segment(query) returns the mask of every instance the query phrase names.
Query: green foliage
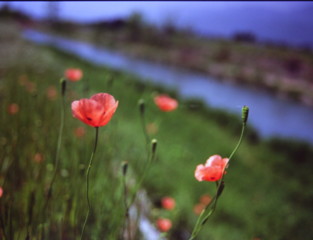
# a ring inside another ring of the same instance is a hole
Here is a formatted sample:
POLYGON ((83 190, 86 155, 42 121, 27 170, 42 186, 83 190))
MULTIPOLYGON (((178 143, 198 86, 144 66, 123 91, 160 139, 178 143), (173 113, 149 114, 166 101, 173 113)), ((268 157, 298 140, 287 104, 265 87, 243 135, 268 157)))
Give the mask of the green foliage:
MULTIPOLYGON (((4 191, 0 201, 0 229, 5 229, 5 233, 0 231, 0 236, 9 239, 25 239, 27 235, 32 239, 41 239, 43 228, 47 239, 75 239, 79 238, 87 207, 85 199, 85 177, 86 169, 93 145, 94 129, 83 124, 71 116, 70 102, 74 100, 88 97, 99 92, 110 92, 119 102, 119 106, 111 121, 107 126, 100 128, 98 147, 90 174, 90 191, 92 209, 85 233, 91 239, 121 239, 121 231, 124 221, 123 197, 121 177, 121 163, 127 161, 135 179, 142 174, 143 166, 146 162, 145 136, 142 131, 138 106, 138 101, 141 97, 145 102, 145 115, 147 124, 155 127, 154 131, 149 131, 150 137, 158 140, 157 158, 147 175, 143 184, 153 203, 166 195, 172 196, 176 201, 176 214, 173 220, 174 224, 169 234, 170 239, 188 239, 197 217, 192 211, 200 196, 206 193, 214 195, 215 184, 206 182, 197 182, 193 176, 196 165, 204 162, 210 155, 219 154, 224 157, 228 157, 237 142, 240 133, 241 113, 231 114, 219 110, 206 107, 197 100, 182 101, 174 91, 167 92, 179 99, 180 104, 178 109, 171 113, 160 112, 153 102, 153 95, 167 91, 162 87, 143 83, 134 77, 127 74, 96 66, 50 48, 39 47, 17 40, 11 42, 7 51, 11 53, 10 60, 3 65, 0 77, 0 118, 1 144, 0 161, 0 184, 4 191), (84 73, 84 78, 78 83, 69 82, 66 103, 64 137, 61 149, 60 168, 58 172, 48 213, 46 225, 42 225, 42 211, 47 189, 53 174, 53 161, 55 154, 59 124, 60 94, 56 100, 50 100, 47 96, 47 88, 53 86, 59 89, 59 81, 67 67, 80 67, 84 73), (20 111, 14 115, 8 114, 7 110, 10 103, 17 103, 20 111), (72 133, 78 127, 85 127, 86 135, 79 138, 72 133), (42 154, 43 160, 39 161, 34 158, 36 153, 42 154)), ((201 232, 198 239, 250 239, 257 238, 274 240, 285 239, 312 239, 313 235, 311 228, 311 201, 313 193, 308 184, 312 181, 311 167, 312 147, 295 142, 287 144, 275 140, 263 142, 248 123, 244 142, 232 160, 225 176, 225 189, 214 214, 201 232)))

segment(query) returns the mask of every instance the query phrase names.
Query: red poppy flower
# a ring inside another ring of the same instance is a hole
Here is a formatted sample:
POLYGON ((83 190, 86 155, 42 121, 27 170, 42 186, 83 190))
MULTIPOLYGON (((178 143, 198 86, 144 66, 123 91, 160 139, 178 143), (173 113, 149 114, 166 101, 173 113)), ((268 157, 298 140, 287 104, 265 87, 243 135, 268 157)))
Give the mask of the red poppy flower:
POLYGON ((162 232, 166 232, 169 231, 172 226, 172 224, 171 220, 164 218, 160 218, 158 219, 156 224, 158 229, 162 232))
POLYGON ((84 136, 86 132, 84 127, 77 127, 74 131, 75 136, 79 138, 84 136))
POLYGON ((210 196, 206 194, 204 196, 203 194, 200 198, 200 203, 204 204, 205 205, 209 204, 210 203, 212 199, 211 196, 210 196))
POLYGON ((44 156, 40 153, 36 153, 34 156, 34 159, 33 159, 36 163, 40 163, 44 160, 44 156))
POLYGON ((115 100, 113 96, 107 93, 99 93, 94 95, 89 99, 83 99, 72 102, 72 115, 86 124, 95 127, 100 127, 105 125, 109 122, 116 110, 119 102, 115 100))
POLYGON ((17 114, 19 111, 19 105, 18 105, 15 103, 11 103, 8 107, 8 113, 12 115, 17 114))
POLYGON ((0 188, 0 198, 1 198, 3 194, 3 190, 1 186, 0 188))
POLYGON ((57 88, 56 90, 55 86, 49 86, 46 91, 46 92, 48 99, 53 100, 55 100, 57 97, 57 88))
POLYGON ((178 104, 177 100, 173 99, 166 95, 159 95, 154 98, 155 103, 159 108, 161 110, 165 112, 167 112, 175 110, 177 108, 178 104))
POLYGON ((222 158, 222 157, 218 155, 214 155, 209 158, 205 164, 206 165, 201 164, 196 167, 195 174, 195 178, 199 181, 217 181, 222 178, 222 177, 224 170, 228 163, 229 159, 227 158, 222 158))
POLYGON ((74 82, 78 81, 82 78, 83 74, 83 73, 80 69, 76 68, 70 68, 65 71, 65 75, 66 79, 70 80, 68 81, 72 81, 74 82))
POLYGON ((203 210, 204 208, 205 210, 206 205, 202 203, 199 203, 194 206, 193 210, 196 215, 200 215, 203 210))
POLYGON ((174 199, 170 197, 163 197, 161 200, 162 207, 165 209, 170 210, 174 209, 175 208, 175 204, 176 204, 174 199))

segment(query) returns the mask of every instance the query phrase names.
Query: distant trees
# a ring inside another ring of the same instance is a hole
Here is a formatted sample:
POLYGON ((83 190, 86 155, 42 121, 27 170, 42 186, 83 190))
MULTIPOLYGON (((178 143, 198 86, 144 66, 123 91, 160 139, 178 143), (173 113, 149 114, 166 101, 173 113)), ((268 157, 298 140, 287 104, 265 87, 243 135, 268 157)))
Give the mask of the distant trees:
POLYGON ((243 42, 252 43, 256 42, 256 37, 253 33, 247 32, 238 32, 233 35, 233 40, 237 41, 238 42, 243 42))
POLYGON ((29 21, 32 19, 29 16, 19 11, 11 9, 9 5, 9 4, 5 3, 0 9, 0 19, 4 19, 8 18, 12 19, 12 18, 22 22, 25 21, 29 21))
POLYGON ((129 30, 130 38, 132 41, 136 41, 139 40, 140 36, 142 33, 144 25, 143 18, 140 12, 135 12, 130 15, 130 16, 127 20, 127 26, 129 30))

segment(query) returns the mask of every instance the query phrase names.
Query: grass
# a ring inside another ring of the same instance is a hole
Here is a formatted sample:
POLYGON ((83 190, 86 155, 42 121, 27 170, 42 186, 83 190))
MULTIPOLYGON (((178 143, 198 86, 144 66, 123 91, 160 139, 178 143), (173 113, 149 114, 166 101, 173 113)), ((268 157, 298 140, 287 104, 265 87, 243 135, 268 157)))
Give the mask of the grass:
MULTIPOLYGON (((151 213, 152 223, 160 215, 170 216, 174 226, 169 233, 169 239, 187 239, 198 217, 192 211, 200 196, 206 193, 214 195, 214 183, 197 182, 193 176, 196 165, 203 163, 210 155, 219 154, 227 158, 236 144, 240 133, 241 112, 236 115, 227 114, 222 111, 208 108, 196 100, 183 101, 176 93, 151 84, 143 83, 131 75, 96 66, 67 54, 45 47, 38 47, 19 38, 12 25, 1 25, 2 33, 0 38, 1 52, 1 59, 8 59, 1 66, 0 78, 1 115, 0 120, 1 144, 0 163, 0 185, 3 189, 3 195, 0 199, 0 237, 6 239, 43 239, 78 239, 87 209, 85 198, 85 172, 93 146, 94 129, 85 125, 71 116, 70 102, 74 100, 88 97, 97 92, 110 92, 119 102, 119 106, 111 121, 107 126, 100 128, 98 147, 90 174, 90 191, 92 210, 85 231, 86 239, 121 239, 121 233, 124 217, 121 167, 122 161, 128 161, 130 172, 134 178, 141 175, 146 159, 145 139, 140 122, 138 99, 144 99, 146 104, 146 122, 155 125, 155 132, 149 134, 158 140, 157 158, 149 172, 143 185, 154 205, 151 213), (53 175, 53 165, 60 121, 60 94, 56 100, 50 100, 47 96, 47 88, 51 86, 59 88, 59 80, 67 67, 77 67, 83 69, 84 77, 80 82, 68 84, 66 104, 64 137, 60 155, 60 166, 54 187, 52 199, 49 205, 46 224, 42 225, 42 211, 46 192, 53 175), (176 111, 168 113, 160 112, 153 102, 153 95, 157 93, 167 92, 178 99, 180 104, 176 111), (175 214, 160 211, 158 201, 165 195, 173 197, 176 201, 175 214), (20 111, 14 115, 8 114, 7 109, 10 103, 17 103, 20 111), (76 137, 73 132, 78 127, 84 127, 87 133, 81 138, 76 137), (42 161, 35 157, 36 153, 42 154, 42 161)), ((198 239, 229 239, 268 239, 272 240, 287 239, 312 239, 311 201, 313 194, 309 185, 312 180, 311 170, 312 147, 294 142, 290 143, 279 140, 261 141, 248 124, 248 131, 240 148, 232 160, 225 179, 226 185, 225 190, 218 203, 217 210, 201 232, 198 239)))

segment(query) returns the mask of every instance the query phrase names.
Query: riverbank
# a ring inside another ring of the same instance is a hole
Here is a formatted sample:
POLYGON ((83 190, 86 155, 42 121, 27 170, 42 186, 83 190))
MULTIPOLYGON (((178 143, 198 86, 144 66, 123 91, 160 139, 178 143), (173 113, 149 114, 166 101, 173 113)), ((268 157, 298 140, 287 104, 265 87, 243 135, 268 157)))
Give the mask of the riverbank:
MULTIPOLYGON (((279 97, 288 98, 309 106, 313 106, 313 81, 312 83, 313 69, 312 52, 306 49, 294 49, 283 46, 275 46, 263 44, 244 42, 240 42, 232 40, 199 38, 191 34, 181 33, 176 31, 168 33, 161 32, 152 27, 142 27, 135 36, 128 27, 113 29, 100 24, 93 26, 86 26, 75 25, 67 28, 66 26, 54 30, 53 33, 64 36, 120 51, 132 56, 207 74, 216 78, 222 81, 230 81, 240 85, 244 84, 257 89, 261 88, 265 89, 279 97)), ((51 32, 51 30, 41 26, 40 29, 51 32)))
POLYGON ((89 62, 133 74, 145 82, 153 82, 176 90, 179 95, 183 98, 188 98, 195 97, 203 101, 209 106, 226 110, 233 113, 242 105, 249 105, 252 113, 249 119, 250 123, 262 138, 267 138, 280 136, 282 138, 304 140, 313 143, 313 137, 307 129, 312 129, 313 113, 310 107, 285 99, 280 99, 260 89, 252 89, 246 86, 239 86, 233 83, 226 83, 220 82, 205 75, 170 66, 128 56, 118 51, 111 50, 103 47, 98 47, 89 43, 74 40, 47 33, 40 32, 32 30, 24 30, 23 37, 33 42, 54 47, 68 53, 73 54, 89 62), (284 125, 278 124, 284 118, 284 125), (217 95, 222 96, 217 99, 217 95))
MULTIPOLYGON (((158 139, 157 160, 153 165, 144 182, 144 186, 154 205, 150 221, 154 222, 162 213, 173 220, 173 227, 169 233, 169 239, 185 239, 195 223, 197 217, 192 210, 204 193, 213 194, 215 185, 205 182, 198 183, 193 176, 196 165, 204 162, 210 155, 217 154, 228 156, 237 142, 240 131, 241 115, 239 108, 238 114, 230 114, 205 107, 204 103, 193 101, 185 102, 174 92, 168 92, 164 87, 144 83, 129 74, 97 66, 52 48, 40 47, 20 39, 13 25, 5 24, 0 26, 2 34, 0 38, 0 59, 4 60, 1 65, 0 103, 2 112, 0 128, 2 135, 0 143, 2 147, 1 160, 0 184, 3 188, 0 216, 9 223, 11 238, 18 236, 24 239, 28 228, 35 240, 43 203, 45 190, 52 176, 53 164, 59 120, 59 93, 54 99, 47 89, 58 88, 60 78, 66 68, 77 67, 83 70, 84 76, 80 82, 69 83, 66 104, 66 119, 60 166, 55 185, 52 212, 48 226, 51 234, 46 239, 64 238, 73 239, 78 238, 83 222, 86 208, 84 187, 86 162, 90 156, 94 138, 93 128, 86 126, 71 116, 70 104, 73 100, 88 97, 97 92, 110 92, 119 102, 119 106, 111 122, 100 130, 99 146, 91 172, 92 193, 91 198, 93 208, 86 232, 94 239, 118 239, 123 223, 123 209, 120 165, 125 161, 129 161, 129 171, 140 174, 146 160, 145 141, 139 117, 138 101, 141 97, 146 103, 146 118, 150 136, 158 139), (158 93, 167 93, 179 100, 179 108, 175 111, 166 113, 160 112, 153 102, 153 96, 158 93), (162 196, 172 196, 176 201, 176 212, 172 216, 170 212, 163 213, 158 206, 162 196), (17 103, 20 111, 15 115, 8 115, 7 108, 10 103, 17 103), (78 137, 73 131, 79 127, 85 128, 84 136, 78 137), (6 217, 7 209, 10 213, 10 220, 6 217)), ((225 177, 226 188, 219 202, 218 208, 201 233, 199 239, 246 239, 261 238, 274 240, 285 239, 312 239, 310 219, 312 194, 305 183, 312 181, 311 168, 312 148, 302 144, 277 141, 266 142, 259 139, 248 123, 248 130, 241 147, 234 157, 225 177)))

